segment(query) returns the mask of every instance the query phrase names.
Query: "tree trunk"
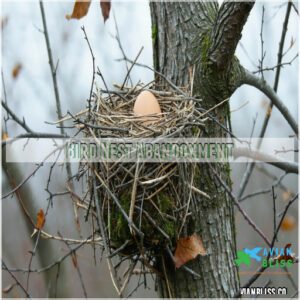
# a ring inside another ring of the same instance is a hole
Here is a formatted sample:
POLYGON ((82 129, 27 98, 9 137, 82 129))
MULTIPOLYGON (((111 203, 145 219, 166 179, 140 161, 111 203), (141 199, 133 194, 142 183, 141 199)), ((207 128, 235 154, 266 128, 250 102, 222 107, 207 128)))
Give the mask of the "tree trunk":
MULTIPOLYGON (((253 4, 240 4, 224 3, 219 11, 217 3, 207 2, 191 2, 159 3, 154 2, 150 3, 152 23, 152 33, 154 56, 154 68, 165 75, 169 79, 178 86, 189 87, 191 80, 191 75, 195 69, 193 94, 202 99, 201 107, 209 109, 219 102, 229 97, 239 85, 239 78, 242 71, 237 60, 233 56, 241 31, 253 4)), ((166 271, 163 270, 164 263, 158 264, 162 268, 161 273, 166 274, 165 278, 158 278, 159 292, 161 297, 216 297, 231 297, 239 290, 239 279, 237 269, 233 262, 236 256, 236 247, 233 203, 217 180, 214 176, 208 164, 199 164, 197 177, 195 181, 199 188, 211 196, 211 200, 198 196, 191 206, 191 213, 184 232, 191 234, 196 231, 202 239, 208 255, 199 257, 186 264, 201 277, 195 277, 182 268, 176 269, 166 253, 162 261, 168 262, 166 271)), ((217 123, 209 122, 203 134, 206 137, 223 137, 227 134, 217 123)), ((229 121, 229 107, 227 103, 214 111, 216 117, 223 126, 228 127, 229 121)), ((225 164, 212 164, 214 168, 226 183, 230 186, 230 167, 225 164)), ((182 164, 181 171, 188 174, 194 166, 190 164, 182 164)), ((182 196, 187 192, 180 187, 182 196)), ((155 81, 162 83, 158 76, 155 81)))

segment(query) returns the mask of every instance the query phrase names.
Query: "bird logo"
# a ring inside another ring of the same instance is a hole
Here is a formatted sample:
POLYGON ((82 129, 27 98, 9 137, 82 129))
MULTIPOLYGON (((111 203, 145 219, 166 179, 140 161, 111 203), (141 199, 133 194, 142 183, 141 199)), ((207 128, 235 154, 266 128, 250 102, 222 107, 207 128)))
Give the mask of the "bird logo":
POLYGON ((244 248, 246 249, 242 250, 237 252, 237 257, 239 258, 235 259, 235 262, 238 267, 239 266, 242 264, 244 264, 248 266, 251 264, 251 259, 253 259, 259 262, 261 261, 261 257, 258 254, 262 248, 260 247, 256 247, 252 249, 244 248))

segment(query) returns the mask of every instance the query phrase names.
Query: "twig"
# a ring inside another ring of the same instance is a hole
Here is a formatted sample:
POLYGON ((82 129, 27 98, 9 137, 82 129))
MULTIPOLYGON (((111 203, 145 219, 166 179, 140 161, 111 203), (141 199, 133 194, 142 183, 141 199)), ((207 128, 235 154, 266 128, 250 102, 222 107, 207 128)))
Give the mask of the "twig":
POLYGON ((119 296, 122 297, 122 295, 120 289, 119 282, 116 271, 112 264, 110 256, 110 252, 104 226, 103 221, 103 217, 102 219, 100 208, 101 204, 96 185, 96 178, 94 174, 93 179, 93 189, 97 213, 97 219, 101 234, 104 244, 108 266, 113 284, 119 296))
POLYGON ((272 188, 272 192, 273 208, 273 225, 274 235, 276 231, 276 216, 277 218, 276 211, 276 201, 277 195, 275 195, 275 189, 273 184, 272 188))
POLYGON ((40 139, 45 138, 55 139, 58 138, 67 138, 68 136, 66 135, 56 134, 40 132, 34 132, 30 133, 27 133, 18 135, 12 138, 10 138, 6 140, 2 140, 1 144, 2 146, 3 147, 14 142, 19 139, 32 138, 40 139))
POLYGON ((106 130, 117 131, 126 132, 130 131, 126 128, 112 127, 107 126, 95 125, 85 122, 74 116, 68 111, 67 114, 71 116, 74 120, 75 124, 76 123, 82 124, 86 126, 95 129, 106 130))
MULTIPOLYGON (((194 277, 199 278, 201 278, 201 276, 197 273, 191 269, 184 265, 181 268, 183 269, 194 277)), ((169 247, 170 246, 166 246, 166 249, 170 257, 174 263, 175 265, 175 259, 169 247)))
POLYGON ((298 53, 288 62, 286 62, 278 64, 272 67, 266 67, 253 72, 253 74, 260 73, 262 71, 272 71, 276 70, 276 69, 287 65, 291 65, 294 61, 295 60, 298 58, 299 54, 298 53))
POLYGON ((240 204, 237 200, 235 196, 231 191, 227 185, 222 179, 219 175, 209 163, 210 170, 211 169, 215 176, 223 187, 227 193, 234 202, 240 212, 248 223, 262 238, 266 243, 269 247, 271 244, 271 243, 267 237, 265 235, 250 218, 242 208, 240 204))
MULTIPOLYGON (((147 211, 143 210, 141 213, 145 215, 146 217, 155 228, 169 241, 171 240, 167 233, 157 225, 156 221, 149 215, 147 211)), ((135 206, 135 208, 141 211, 141 208, 137 206, 135 206)))
POLYGON ((287 173, 291 173, 298 174, 298 164, 293 162, 286 162, 274 156, 259 151, 251 150, 248 148, 234 148, 232 152, 234 158, 243 157, 248 157, 254 160, 256 160, 264 162, 274 166, 280 169, 281 169, 287 173))
POLYGON ((33 130, 29 128, 24 119, 21 121, 17 116, 2 99, 2 105, 3 107, 6 111, 12 118, 15 122, 21 126, 27 133, 33 133, 33 130))
MULTIPOLYGON (((1 70, 2 83, 2 87, 4 96, 4 103, 7 104, 7 100, 6 87, 4 77, 3 70, 1 70)), ((5 132, 8 133, 7 122, 9 119, 9 115, 8 112, 6 118, 4 115, 5 132)))
MULTIPOLYGON (((34 251, 30 251, 30 258, 28 266, 28 270, 32 269, 31 268, 31 266, 33 259, 34 255, 35 257, 37 247, 38 245, 39 239, 41 234, 41 230, 38 230, 38 233, 35 243, 33 250, 34 251)), ((30 271, 29 273, 28 271, 26 285, 26 290, 28 290, 29 286, 30 271)))
POLYGON ((284 179, 287 174, 285 171, 273 184, 271 189, 264 189, 253 192, 244 196, 239 199, 239 202, 245 201, 247 199, 263 194, 271 193, 272 192, 272 188, 277 186, 281 184, 282 180, 284 179))
POLYGON ((299 12, 297 8, 293 2, 291 1, 293 9, 294 9, 297 15, 299 15, 299 12))
MULTIPOLYGON (((48 31, 47 26, 45 13, 44 9, 43 2, 42 0, 39 1, 40 5, 40 8, 42 17, 43 27, 44 31, 43 31, 45 38, 47 49, 52 78, 55 96, 56 103, 57 113, 59 119, 62 119, 62 115, 60 98, 59 93, 57 81, 57 69, 54 65, 53 60, 48 31)), ((61 134, 64 134, 64 130, 65 129, 61 128, 61 134)), ((64 126, 63 121, 61 121, 59 125, 64 126)))
POLYGON ((140 55, 144 48, 145 47, 141 47, 141 48, 133 62, 126 75, 122 85, 121 87, 121 91, 123 89, 125 84, 127 81, 128 76, 129 76, 131 71, 133 67, 136 63, 140 55))
POLYGON ((2 266, 11 276, 15 281, 18 286, 22 289, 26 296, 27 297, 31 299, 31 297, 27 291, 23 286, 21 283, 16 277, 7 267, 3 260, 2 261, 2 266))
POLYGON ((99 67, 97 67, 97 75, 101 77, 99 78, 101 78, 106 90, 108 91, 110 101, 112 102, 112 98, 110 92, 109 94, 109 90, 103 75, 102 72, 101 72, 99 67))
POLYGON ((54 298, 58 297, 57 296, 57 290, 58 280, 60 272, 60 264, 58 264, 57 267, 57 272, 55 282, 55 287, 54 298))
MULTIPOLYGON (((298 194, 297 194, 289 200, 289 201, 285 208, 280 221, 278 225, 277 226, 276 232, 275 232, 271 243, 270 248, 273 248, 279 231, 284 218, 289 208, 295 201, 298 197, 298 194)), ((254 275, 248 280, 246 284, 243 285, 243 287, 248 287, 252 285, 260 276, 268 267, 268 264, 267 266, 263 266, 259 268, 256 270, 254 275)), ((237 298, 241 296, 240 290, 234 297, 235 298, 237 298)), ((270 251, 268 254, 267 260, 269 260, 271 253, 270 251)))
POLYGON ((244 84, 247 84, 255 87, 267 96, 268 96, 271 101, 273 104, 281 113, 298 137, 298 126, 296 121, 293 117, 284 103, 279 97, 274 90, 264 81, 258 77, 257 77, 251 73, 249 71, 245 70, 243 81, 244 84))
POLYGON ((259 69, 262 76, 263 81, 264 80, 263 69, 263 65, 264 59, 266 55, 266 52, 264 50, 264 45, 263 34, 264 20, 265 8, 263 4, 262 8, 262 12, 261 25, 260 37, 261 45, 261 59, 259 61, 259 69))
POLYGON ((133 222, 131 222, 128 216, 122 207, 119 201, 116 197, 107 186, 103 179, 101 177, 97 172, 95 169, 94 172, 96 176, 99 180, 102 185, 106 190, 110 196, 112 198, 119 209, 123 216, 126 220, 129 226, 129 228, 131 227, 139 234, 141 238, 144 236, 143 232, 140 231, 133 222))
POLYGON ((83 25, 81 28, 83 32, 85 37, 84 37, 87 42, 90 52, 92 58, 93 72, 92 82, 91 84, 90 93, 88 101, 88 105, 89 113, 91 112, 91 98, 92 98, 94 83, 96 70, 95 72, 95 57, 92 50, 89 40, 86 33, 85 28, 83 25))
MULTIPOLYGON (((142 67, 150 70, 159 76, 167 82, 170 86, 171 87, 176 91, 182 95, 188 98, 188 95, 185 93, 180 89, 172 82, 163 74, 160 72, 147 65, 139 63, 135 63, 136 66, 142 67)), ((134 61, 131 60, 126 57, 127 58, 125 58, 121 60, 125 60, 133 64, 134 61)))
POLYGON ((86 241, 90 240, 92 236, 89 236, 88 238, 78 245, 71 250, 73 251, 70 251, 56 261, 42 268, 38 269, 10 269, 11 272, 18 272, 29 273, 27 272, 40 273, 45 272, 51 269, 55 266, 59 264, 60 264, 73 253, 79 249, 85 244, 86 244, 86 241))
MULTIPOLYGON (((259 136, 261 138, 263 138, 265 134, 269 121, 272 111, 274 104, 281 112, 285 117, 288 121, 287 117, 291 118, 289 123, 298 136, 298 127, 295 120, 293 119, 285 106, 281 106, 281 110, 279 109, 278 104, 274 99, 279 100, 280 105, 280 100, 276 94, 278 87, 279 80, 281 67, 277 67, 274 84, 274 91, 261 80, 255 79, 255 77, 249 78, 251 83, 259 89, 269 97, 271 101, 267 109, 262 127, 259 136), (265 92, 264 84, 268 88, 265 92), (286 112, 285 116, 283 113, 284 110, 286 112)), ((287 29, 290 12, 291 7, 290 6, 291 1, 289 1, 286 12, 285 18, 282 29, 277 58, 277 65, 281 65, 283 54, 283 50, 287 29)), ((248 165, 245 173, 241 182, 238 194, 239 199, 243 194, 247 185, 255 164, 254 161, 248 165)))
MULTIPOLYGON (((131 198, 129 214, 129 218, 131 222, 132 223, 133 223, 134 207, 135 207, 136 197, 137 189, 138 185, 139 171, 139 162, 137 162, 135 167, 135 171, 133 184, 132 187, 131 198)), ((130 230, 130 231, 133 236, 134 234, 134 232, 131 227, 130 230)))
MULTIPOLYGON (((57 80, 57 71, 58 63, 54 66, 51 47, 49 37, 46 20, 46 17, 44 9, 43 1, 41 0, 38 2, 40 3, 40 7, 42 18, 44 34, 47 48, 47 50, 51 72, 54 90, 55 96, 56 105, 58 120, 59 118, 60 131, 63 136, 65 133, 64 127, 64 123, 62 119, 62 115, 61 104, 58 87, 57 80)), ((68 179, 69 180, 72 187, 72 190, 74 190, 73 186, 72 175, 71 167, 69 162, 68 153, 66 153, 67 157, 66 158, 66 168, 68 179)), ((76 224, 78 225, 77 227, 79 228, 79 222, 77 214, 77 208, 75 204, 74 203, 73 207, 75 219, 76 224)))
MULTIPOLYGON (((77 257, 76 256, 76 252, 73 251, 73 250, 68 243, 69 242, 64 241, 65 244, 72 253, 71 255, 74 259, 73 263, 74 266, 77 271, 78 275, 81 285, 85 298, 87 298, 87 294, 80 269, 78 265, 77 257), (74 261, 76 261, 76 263, 75 265, 74 261)), ((58 234, 61 238, 63 238, 62 237, 59 231, 58 234)))
POLYGON ((38 170, 42 167, 47 159, 57 151, 61 149, 64 145, 57 148, 52 151, 44 158, 42 162, 38 164, 36 168, 24 179, 12 190, 5 195, 1 198, 4 199, 15 193, 17 191, 33 176, 35 175, 38 170))
POLYGON ((126 240, 123 244, 124 245, 122 245, 107 257, 111 258, 114 257, 116 255, 126 248, 126 247, 130 242, 130 240, 126 240))

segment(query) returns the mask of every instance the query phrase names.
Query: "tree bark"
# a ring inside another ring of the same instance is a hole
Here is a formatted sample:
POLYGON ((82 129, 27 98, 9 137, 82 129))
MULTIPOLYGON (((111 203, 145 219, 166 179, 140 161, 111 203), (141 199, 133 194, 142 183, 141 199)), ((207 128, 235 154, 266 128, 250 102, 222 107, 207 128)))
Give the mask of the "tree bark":
MULTIPOLYGON (((243 71, 234 55, 234 50, 241 35, 241 31, 253 4, 245 3, 224 3, 219 11, 217 2, 186 2, 164 3, 150 2, 152 25, 152 32, 154 59, 154 68, 178 86, 189 87, 193 67, 195 71, 193 94, 202 99, 201 107, 208 109, 212 107, 217 103, 229 97, 240 84, 243 71)), ((158 278, 159 293, 161 297, 193 297, 210 298, 232 297, 239 290, 239 279, 237 269, 233 262, 236 256, 236 248, 233 203, 220 185, 207 164, 198 164, 198 173, 195 182, 199 188, 211 196, 211 201, 199 196, 193 202, 191 209, 192 213, 183 231, 190 234, 197 232, 202 239, 208 255, 190 261, 187 266, 201 276, 195 277, 182 268, 176 270, 167 253, 163 255, 163 262, 157 264, 166 278, 158 278)), ((204 137, 223 137, 227 134, 217 123, 210 122, 203 133, 204 137)), ((229 106, 225 104, 213 112, 220 123, 227 127, 229 122, 229 106)), ((230 167, 225 164, 214 164, 213 167, 230 187, 230 167)), ((190 164, 181 164, 181 171, 188 175, 194 166, 190 164)), ((186 191, 180 185, 179 189, 183 198, 186 191)), ((162 83, 158 76, 155 81, 162 83)))

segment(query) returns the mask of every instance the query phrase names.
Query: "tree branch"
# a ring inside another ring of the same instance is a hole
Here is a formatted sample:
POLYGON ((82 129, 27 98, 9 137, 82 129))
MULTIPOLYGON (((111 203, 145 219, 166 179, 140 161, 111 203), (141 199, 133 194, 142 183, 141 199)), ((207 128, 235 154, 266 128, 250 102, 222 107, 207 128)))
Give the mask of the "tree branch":
POLYGON ((279 159, 271 155, 261 152, 257 151, 253 151, 247 148, 237 148, 233 150, 233 154, 235 158, 242 157, 247 157, 260 161, 265 162, 278 168, 283 170, 287 173, 291 173, 298 174, 298 164, 293 162, 286 162, 279 159))
POLYGON ((212 31, 211 38, 212 43, 209 52, 209 57, 212 62, 216 65, 219 70, 223 70, 227 68, 230 64, 231 60, 233 57, 238 43, 241 37, 241 34, 243 27, 254 4, 254 2, 224 2, 220 8, 212 31))
POLYGON ((245 72, 242 81, 245 84, 255 87, 267 96, 273 104, 281 113, 287 121, 292 128, 296 135, 298 136, 298 125, 296 121, 290 113, 288 109, 283 102, 272 88, 264 81, 258 77, 249 72, 250 71, 245 70, 245 72))
MULTIPOLYGON (((49 37, 47 26, 45 13, 43 3, 44 2, 40 0, 40 7, 42 18, 44 33, 47 49, 47 50, 51 72, 55 96, 56 104, 58 119, 61 120, 62 118, 61 104, 60 100, 58 87, 57 80, 57 67, 54 66, 52 54, 49 37)), ((64 135, 64 129, 62 126, 60 130, 62 135, 63 133, 64 135)), ((60 125, 63 126, 63 122, 60 122, 60 125)))
MULTIPOLYGON (((277 64, 278 66, 276 70, 275 79, 273 87, 275 92, 277 92, 280 76, 281 65, 283 56, 283 51, 287 30, 288 26, 288 22, 290 15, 291 6, 291 2, 289 2, 287 6, 287 8, 285 18, 283 23, 281 36, 277 57, 277 64)), ((255 163, 253 162, 249 164, 248 165, 245 174, 243 177, 238 194, 239 199, 243 194, 248 182, 253 170, 255 163)), ((261 138, 263 138, 265 134, 271 115, 273 107, 273 103, 272 100, 268 106, 263 123, 259 136, 261 138)))
POLYGON ((2 105, 3 107, 15 122, 21 126, 25 131, 29 133, 33 133, 33 130, 29 128, 24 119, 24 117, 22 121, 17 117, 17 116, 9 107, 2 99, 2 105))

